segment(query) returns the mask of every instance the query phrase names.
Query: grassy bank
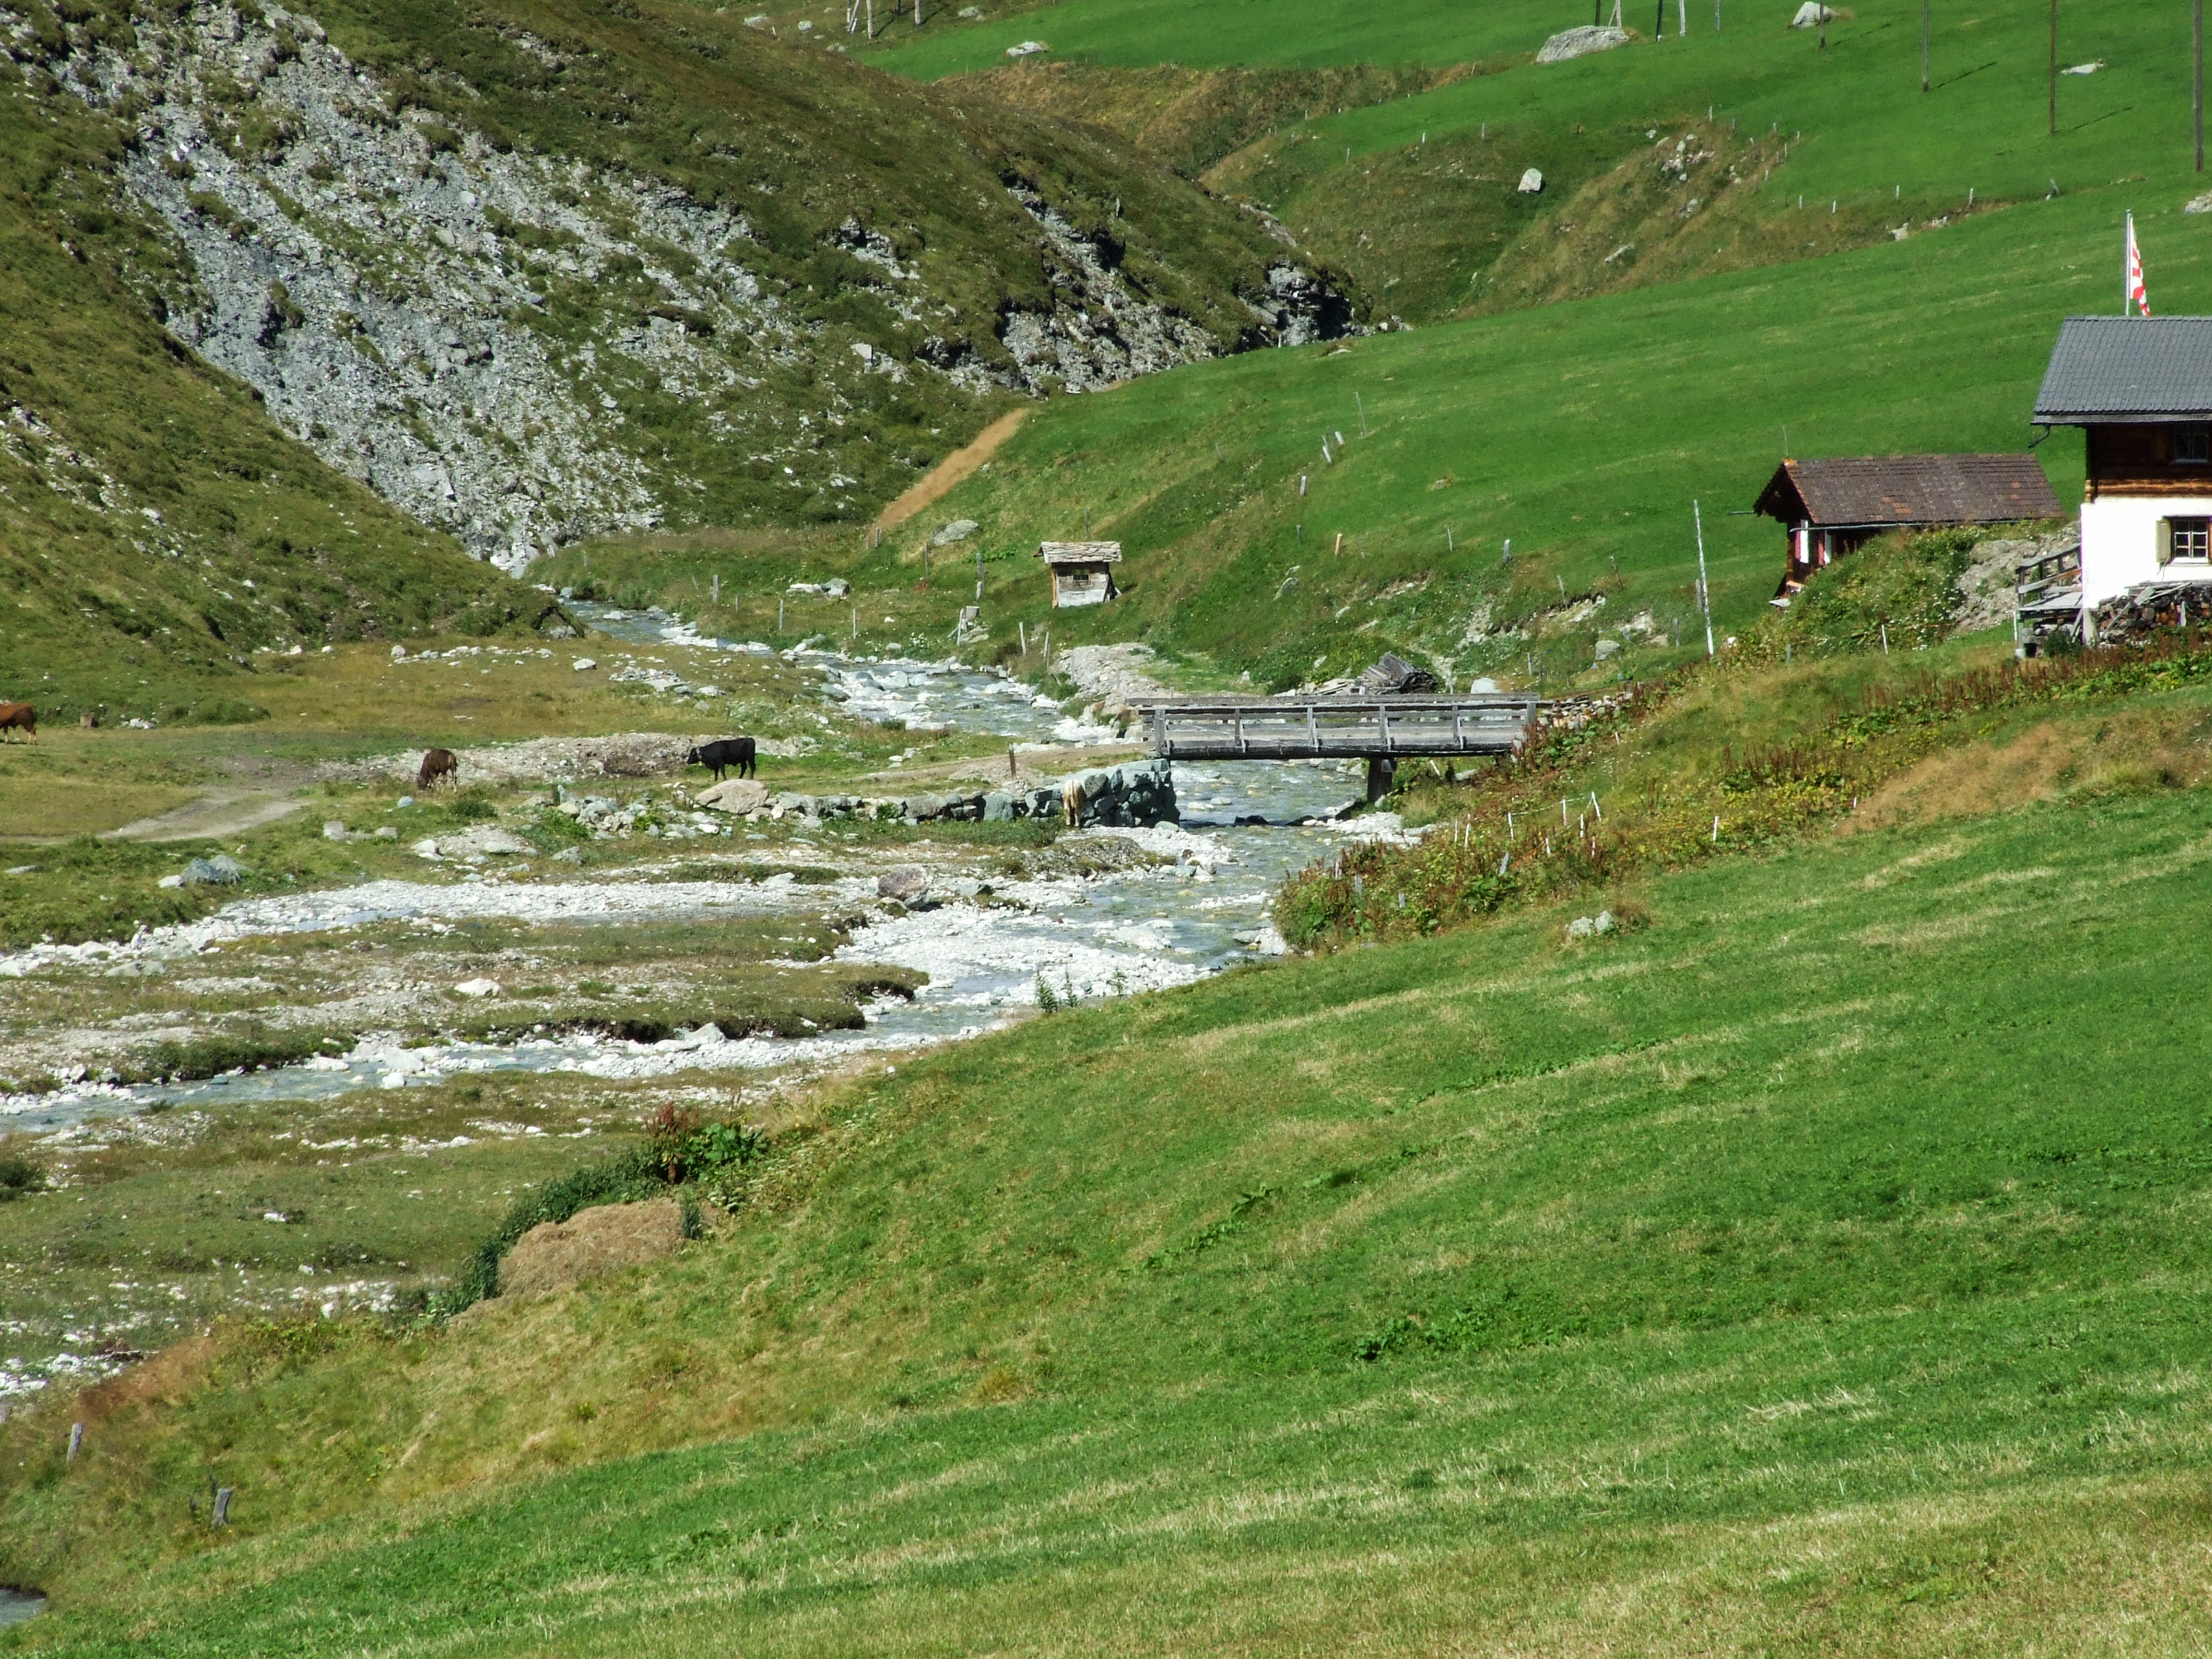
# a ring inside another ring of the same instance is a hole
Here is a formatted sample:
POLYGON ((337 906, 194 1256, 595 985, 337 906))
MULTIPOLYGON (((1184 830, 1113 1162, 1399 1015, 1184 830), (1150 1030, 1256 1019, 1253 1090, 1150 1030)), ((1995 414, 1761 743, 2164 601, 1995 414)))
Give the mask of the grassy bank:
POLYGON ((10 1573, 58 1590, 58 1614, 15 1639, 47 1652, 94 1651, 133 1631, 166 1653, 279 1642, 305 1652, 459 1642, 482 1652, 745 1646, 818 1652, 1029 1644, 1051 1613, 1080 1650, 1170 1650, 1192 1637, 1282 1652, 1353 1628, 1377 1644, 1631 1642, 1643 1650, 2014 1650, 2034 1639, 2182 1652, 2206 1634, 2178 1544, 2200 1527, 2205 1395, 2194 1364, 2205 1182, 2191 1093, 2203 973, 2165 941, 2207 875, 2196 792, 2084 797, 1927 830, 1890 830, 1654 879, 1642 933, 1565 950, 1549 914, 1060 1017, 850 1085, 772 1157, 735 1233, 662 1269, 399 1344, 363 1334, 311 1357, 188 1354, 90 1403, 95 1455, 64 1471, 56 1410, 9 1425, 10 1573), (181 1499, 211 1476, 241 1491, 228 1537, 194 1532, 181 1499), (133 1542, 87 1557, 70 1542, 95 1523, 133 1542))

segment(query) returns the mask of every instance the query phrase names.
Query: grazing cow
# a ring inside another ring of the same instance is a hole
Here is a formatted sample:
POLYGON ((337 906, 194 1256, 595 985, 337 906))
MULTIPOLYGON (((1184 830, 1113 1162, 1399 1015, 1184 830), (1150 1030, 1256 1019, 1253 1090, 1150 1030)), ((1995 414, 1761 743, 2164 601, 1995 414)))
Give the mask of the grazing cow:
POLYGON ((36 742, 36 714, 33 706, 27 702, 0 702, 0 732, 11 729, 21 731, 28 741, 36 742))
POLYGON ((692 748, 685 757, 685 765, 698 764, 710 769, 717 783, 721 781, 726 769, 735 767, 740 778, 752 777, 756 772, 756 740, 750 736, 712 741, 692 748))
POLYGON ((425 753, 418 772, 416 789, 425 793, 441 779, 458 784, 458 758, 453 751, 443 748, 432 748, 425 753))
POLYGON ((1080 781, 1076 779, 1069 779, 1063 783, 1061 792, 1064 818, 1070 829, 1080 829, 1085 797, 1080 781))

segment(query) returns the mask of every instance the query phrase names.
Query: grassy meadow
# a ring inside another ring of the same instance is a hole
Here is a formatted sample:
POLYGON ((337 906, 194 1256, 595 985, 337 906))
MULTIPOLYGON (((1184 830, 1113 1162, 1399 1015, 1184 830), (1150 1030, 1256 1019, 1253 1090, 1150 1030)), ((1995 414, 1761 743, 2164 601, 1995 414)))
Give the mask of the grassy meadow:
MULTIPOLYGON (((2062 81, 2060 133, 2045 134, 2042 12, 2016 3, 1936 27, 1933 91, 1919 94, 1917 14, 1897 3, 1836 22, 1827 42, 1764 21, 1547 67, 1517 61, 1398 97, 1288 118, 1211 167, 1208 185, 1273 207, 1295 234, 1424 326, 1341 343, 1242 356, 1042 407, 983 470, 852 565, 854 579, 950 626, 973 586, 938 571, 934 594, 916 593, 928 533, 957 516, 982 524, 991 654, 1049 627, 1060 644, 1135 636, 1223 677, 1280 686, 1357 670, 1387 647, 1456 675, 1547 686, 1655 671, 1701 652, 1693 501, 1700 505, 1718 632, 1743 632, 1775 588, 1779 532, 1745 511, 1780 456, 2025 448, 2033 393, 2063 315, 2112 309, 2122 216, 2136 214, 2157 308, 2176 313, 2211 307, 2186 148, 2185 41, 2163 11, 2133 3, 2063 20, 2062 58, 2106 67, 2062 81), (1123 541, 1125 600, 1098 612, 1048 615, 1035 543, 1090 532, 1123 541), (1598 636, 1626 647, 1601 675, 1590 673, 1598 636), (1540 197, 1514 190, 1524 163, 1547 173, 1540 197)), ((998 32, 1060 33, 1036 102, 1137 135, 1175 88, 1143 64, 1242 64, 1248 99, 1268 98, 1267 64, 1296 81, 1334 26, 1310 9, 1185 8, 1170 27, 1148 9, 1069 3, 884 45, 877 61, 913 74, 947 72, 929 53, 998 32), (1177 27, 1209 43, 1185 52, 1177 27)), ((1496 30, 1534 40, 1576 19, 1511 7, 1399 19, 1436 46, 1404 61, 1482 58, 1496 30)), ((2081 487, 2079 435, 2060 431, 2037 447, 2063 501, 2081 487)), ((1398 62, 1388 20, 1363 33, 1363 59, 1398 62)), ((788 552, 733 607, 770 604, 788 552)), ((678 598, 673 562, 658 591, 678 598)))
MULTIPOLYGON (((1695 596, 1699 503, 1718 631, 1740 633, 1761 616, 1779 576, 1781 532, 1745 511, 1784 451, 1844 454, 1923 449, 2018 450, 2058 319, 2103 301, 2120 203, 2110 193, 2025 204, 1901 244, 1327 347, 1249 355, 1048 405, 916 528, 892 532, 900 557, 919 574, 920 543, 937 521, 966 516, 982 524, 993 637, 1048 624, 1065 644, 1135 635, 1170 651, 1204 652, 1277 686, 1354 671, 1393 647, 1455 672, 1557 686, 1585 674, 1600 632, 1627 647, 1607 672, 1645 673, 1704 651, 1695 596), (1080 537, 1086 526, 1123 542, 1122 601, 1089 612, 1050 614, 1032 553, 1039 538, 1080 537)), ((2080 439, 2062 431, 2039 448, 2062 500, 2080 489, 2080 439)), ((2177 307, 2204 277, 2179 256, 2166 264, 2177 307)), ((2176 219, 2145 232, 2179 253, 2197 227, 2176 219)))
POLYGON ((732 1229, 667 1267, 413 1336, 349 1325, 300 1342, 246 1334, 182 1350, 87 1400, 92 1455, 64 1470, 52 1411, 7 1425, 0 1573, 46 1584, 57 1610, 10 1639, 35 1652, 400 1652, 810 1651, 1520 1647, 1539 1651, 2195 1651, 2209 1636, 2191 1540, 2202 1534, 2204 1146, 2201 965, 2166 940, 2207 878, 2200 792, 2093 792, 1935 827, 1895 827, 1650 880, 1638 933, 1571 947, 1555 910, 1059 1016, 830 1091, 809 1134, 786 1134, 732 1229), (185 1512, 211 1480, 240 1488, 232 1534, 216 1543, 185 1512))

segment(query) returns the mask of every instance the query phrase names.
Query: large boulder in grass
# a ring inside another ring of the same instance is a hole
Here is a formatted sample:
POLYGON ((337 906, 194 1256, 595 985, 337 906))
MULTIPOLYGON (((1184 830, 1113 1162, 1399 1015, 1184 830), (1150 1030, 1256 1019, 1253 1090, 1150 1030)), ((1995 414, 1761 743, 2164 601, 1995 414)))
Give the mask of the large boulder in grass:
POLYGON ((1556 63, 1626 45, 1632 37, 1625 30, 1612 27, 1579 26, 1551 36, 1535 55, 1535 62, 1540 64, 1556 63))
POLYGON ((733 814, 743 814, 763 809, 769 799, 768 787, 755 779, 732 778, 710 787, 695 797, 700 805, 733 814))
POLYGON ((675 1253, 684 1241, 682 1214, 678 1199, 668 1197, 633 1203, 596 1206, 580 1211, 568 1221, 543 1223, 524 1234, 500 1262, 499 1285, 501 1297, 525 1298, 550 1295, 610 1273, 663 1259, 675 1253))

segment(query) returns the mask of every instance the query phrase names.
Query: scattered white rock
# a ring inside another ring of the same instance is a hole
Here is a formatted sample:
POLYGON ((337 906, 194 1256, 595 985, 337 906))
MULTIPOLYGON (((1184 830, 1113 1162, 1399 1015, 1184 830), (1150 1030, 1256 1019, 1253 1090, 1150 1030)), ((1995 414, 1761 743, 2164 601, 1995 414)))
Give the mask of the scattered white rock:
POLYGON ((578 672, 597 669, 598 664, 594 659, 585 657, 574 659, 571 667, 578 672))
POLYGON ((1582 940, 1612 933, 1615 930, 1616 921, 1609 909, 1603 909, 1595 917, 1579 917, 1569 922, 1565 929, 1566 937, 1572 940, 1582 940))
POLYGON ((2071 66, 2062 70, 2063 74, 2072 76, 2089 76, 2100 70, 2106 66, 2101 60, 2071 66))
POLYGON ((463 996, 476 999, 485 998, 498 994, 501 988, 496 981, 484 977, 478 977, 459 982, 453 988, 456 993, 463 996))
POLYGON ((1793 28, 1814 28, 1826 21, 1834 20, 1838 14, 1816 0, 1804 0, 1802 4, 1794 16, 1790 26, 1793 28))
POLYGON ((1540 170, 1533 167, 1524 171, 1516 187, 1518 192, 1531 194, 1540 193, 1544 188, 1544 179, 1540 170))
POLYGON ((342 821, 332 820, 325 822, 322 830, 324 838, 330 841, 343 842, 349 838, 345 826, 342 821))
POLYGON ((1007 49, 1006 55, 1012 58, 1020 59, 1045 52, 1049 49, 1045 43, 1033 40, 1024 41, 1007 49))

